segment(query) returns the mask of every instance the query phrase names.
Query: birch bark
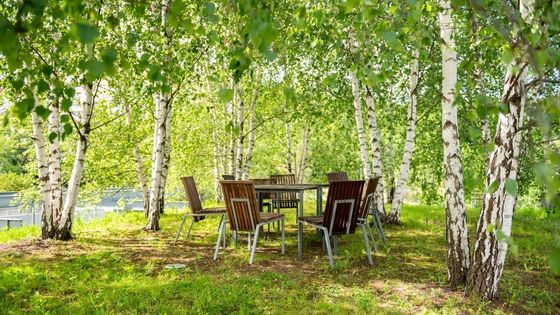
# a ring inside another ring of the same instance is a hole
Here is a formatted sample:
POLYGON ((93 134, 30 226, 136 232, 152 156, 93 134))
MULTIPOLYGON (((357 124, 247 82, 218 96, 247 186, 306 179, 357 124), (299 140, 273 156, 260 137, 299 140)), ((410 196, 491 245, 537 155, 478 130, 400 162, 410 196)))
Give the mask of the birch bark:
POLYGON ((48 162, 50 194, 51 213, 52 217, 51 220, 54 228, 47 237, 50 238, 54 238, 57 230, 62 210, 63 202, 61 183, 61 165, 60 142, 60 134, 61 130, 60 125, 60 113, 58 100, 54 100, 51 104, 50 108, 51 112, 49 118, 49 138, 50 142, 49 149, 49 158, 48 162))
POLYGON ((380 146, 381 140, 380 132, 378 128, 375 107, 375 101, 370 87, 366 84, 366 97, 365 97, 367 108, 368 120, 372 161, 372 173, 373 177, 381 177, 376 188, 375 197, 376 208, 381 218, 385 218, 386 214, 385 208, 384 191, 384 185, 382 167, 381 150, 380 146))
POLYGON ((308 122, 306 120, 304 127, 302 138, 302 143, 300 160, 297 175, 297 181, 298 183, 302 183, 304 182, 305 172, 307 164, 308 139, 310 130, 308 122))
POLYGON ((466 214, 463 185, 463 170, 460 152, 460 145, 457 118, 457 108, 454 103, 455 95, 455 87, 457 80, 457 58, 453 36, 452 8, 449 0, 441 0, 440 4, 443 10, 439 14, 440 33, 443 42, 441 46, 442 52, 442 127, 444 178, 444 194, 446 213, 446 230, 447 252, 448 282, 453 285, 465 283, 470 262, 467 225, 466 227, 466 214))
MULTIPOLYGON (((212 133, 214 145, 213 146, 213 166, 214 186, 214 190, 216 198, 216 201, 221 201, 223 197, 222 198, 222 193, 220 185, 220 164, 219 160, 224 160, 219 155, 221 154, 220 149, 220 142, 218 130, 218 124, 217 120, 215 107, 211 107, 211 111, 213 123, 213 128, 212 133)), ((225 171, 225 165, 222 166, 224 167, 223 171, 225 171)))
MULTIPOLYGON (((508 239, 511 235, 512 220, 516 202, 516 195, 511 192, 517 180, 519 147, 521 139, 520 129, 522 125, 526 99, 527 64, 523 57, 515 59, 508 67, 505 79, 502 101, 509 108, 507 113, 499 113, 494 142, 494 149, 491 155, 486 178, 486 186, 488 190, 484 197, 484 204, 477 225, 477 232, 473 256, 473 262, 469 275, 469 287, 474 292, 489 299, 497 298, 498 287, 501 277, 508 248, 508 239)), ((532 0, 518 1, 518 7, 522 18, 529 23, 534 4, 532 0)))
MULTIPOLYGON (((490 159, 490 153, 487 149, 487 145, 491 142, 491 133, 489 125, 488 117, 486 111, 486 104, 484 104, 485 109, 484 114, 482 118, 481 125, 481 143, 484 149, 485 161, 485 167, 488 167, 490 159)), ((483 60, 482 59, 482 54, 477 50, 475 50, 476 59, 473 70, 474 80, 475 78, 475 86, 476 94, 483 96, 484 94, 484 75, 482 69, 483 60)), ((479 28, 475 16, 473 15, 471 22, 474 44, 476 48, 479 43, 479 36, 478 38, 479 28)))
POLYGON ((245 138, 244 132, 245 110, 244 97, 242 88, 238 85, 238 102, 239 102, 237 114, 237 119, 238 131, 236 155, 236 164, 237 166, 235 174, 236 179, 243 179, 244 168, 243 161, 244 142, 245 138))
MULTIPOLYGON (((285 121, 286 143, 287 154, 286 158, 288 175, 293 173, 292 155, 293 156, 291 136, 291 127, 290 122, 287 118, 285 121)), ((284 107, 284 112, 286 112, 287 106, 287 99, 285 99, 284 102, 283 109, 284 107)))
MULTIPOLYGON (((71 229, 73 221, 81 179, 83 172, 89 136, 91 129, 91 120, 93 112, 94 101, 93 92, 93 83, 88 83, 83 86, 83 90, 81 103, 80 126, 71 176, 68 185, 68 189, 61 218, 58 226, 56 238, 62 240, 67 240, 71 239, 71 229)), ((90 49, 90 54, 92 53, 90 49)))
MULTIPOLYGON (((161 185, 166 183, 163 179, 166 155, 166 151, 171 150, 167 143, 168 133, 171 127, 172 101, 170 94, 166 93, 160 92, 155 103, 156 108, 155 113, 154 148, 154 159, 152 167, 152 186, 150 192, 148 223, 145 230, 159 230, 159 221, 162 203, 163 190, 161 185)), ((166 54, 165 61, 170 63, 171 55, 171 44, 172 36, 171 31, 167 24, 167 20, 169 9, 169 0, 163 0, 161 6, 161 31, 164 38, 164 45, 163 50, 166 54)))
MULTIPOLYGON (((48 166, 48 162, 46 154, 46 146, 43 134, 43 128, 42 121, 34 109, 31 113, 32 125, 32 140, 34 144, 38 169, 38 174, 41 191, 42 209, 43 209, 42 216, 42 239, 50 238, 54 229, 52 218, 52 212, 49 175, 48 166)), ((38 103, 37 97, 34 102, 38 103)))
POLYGON ((355 118, 356 122, 360 155, 362 162, 362 167, 364 178, 371 178, 371 172, 367 148, 364 125, 363 124, 363 118, 361 104, 361 95, 359 83, 355 72, 350 71, 350 79, 353 97, 353 101, 355 118))
POLYGON ((412 155, 414 148, 416 121, 417 92, 418 84, 418 64, 419 52, 416 48, 412 54, 410 81, 410 88, 409 95, 410 101, 408 109, 406 135, 402 159, 399 176, 396 181, 393 199, 391 205, 391 210, 388 217, 388 221, 392 223, 399 223, 400 219, 400 212, 404 197, 412 155))
MULTIPOLYGON (((386 193, 386 200, 392 202, 394 194, 395 177, 394 174, 395 164, 394 157, 395 159, 394 148, 394 136, 393 132, 388 132, 387 159, 386 159, 384 177, 384 181, 386 193)), ((390 87, 389 91, 388 104, 388 117, 393 117, 394 113, 394 105, 392 101, 392 90, 390 87)))
POLYGON ((258 90, 256 87, 253 91, 253 96, 251 105, 250 110, 250 117, 248 137, 249 137, 248 144, 246 159, 243 174, 243 179, 248 179, 250 175, 250 171, 252 166, 252 154, 255 143, 255 133, 256 107, 258 96, 258 90))
MULTIPOLYGON (((139 185, 142 191, 143 203, 143 207, 145 211, 145 217, 149 216, 147 210, 149 206, 149 192, 143 163, 142 158, 137 140, 132 139, 133 149, 133 156, 135 163, 138 180, 139 185)), ((132 109, 130 106, 126 106, 125 111, 126 109, 126 124, 132 129, 132 109)))

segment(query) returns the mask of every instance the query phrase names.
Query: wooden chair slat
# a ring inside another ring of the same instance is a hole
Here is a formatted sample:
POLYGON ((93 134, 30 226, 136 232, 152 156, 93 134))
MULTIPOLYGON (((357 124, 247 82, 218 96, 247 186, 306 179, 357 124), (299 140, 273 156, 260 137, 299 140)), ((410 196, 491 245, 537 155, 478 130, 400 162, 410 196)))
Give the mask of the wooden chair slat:
MULTIPOLYGON (((196 186, 193 176, 186 176, 181 178, 184 188, 189 207, 190 207, 192 212, 195 214, 202 210, 202 206, 196 186)), ((203 216, 194 217, 195 222, 205 219, 203 216)))
POLYGON ((371 203, 373 202, 374 198, 372 194, 374 194, 376 190, 378 184, 381 177, 374 177, 376 178, 372 178, 368 179, 366 187, 362 201, 360 209, 360 214, 359 218, 366 219, 368 214, 368 210, 371 208, 371 203), (368 196, 372 195, 372 197, 368 196))
POLYGON ((323 225, 329 229, 331 235, 352 234, 355 232, 360 209, 361 196, 363 191, 364 181, 360 180, 361 181, 335 181, 330 184, 326 207, 323 216, 323 225), (336 212, 334 211, 336 201, 354 200, 353 209, 350 203, 339 203, 336 207, 336 212), (332 221, 332 231, 331 228, 331 219, 332 221), (350 217, 350 211, 352 212, 350 217))
POLYGON ((254 186, 253 181, 220 181, 221 184, 231 230, 254 232, 257 225, 260 221, 260 213, 258 210, 258 203, 254 186), (246 200, 247 202, 238 200, 246 200))
MULTIPOLYGON (((297 208, 299 201, 297 193, 291 192, 286 193, 272 194, 273 203, 276 208, 297 208)), ((271 175, 271 182, 274 184, 295 184, 296 182, 295 174, 287 174, 279 175, 281 174, 271 175)))
POLYGON ((332 172, 326 174, 329 183, 330 183, 334 181, 348 181, 348 176, 346 172, 332 172))

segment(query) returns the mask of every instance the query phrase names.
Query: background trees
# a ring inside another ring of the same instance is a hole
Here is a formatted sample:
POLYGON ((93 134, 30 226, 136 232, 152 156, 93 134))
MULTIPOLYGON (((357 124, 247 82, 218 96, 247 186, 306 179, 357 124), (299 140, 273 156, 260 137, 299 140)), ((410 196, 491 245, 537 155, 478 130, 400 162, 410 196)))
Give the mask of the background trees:
POLYGON ((159 230, 159 215, 165 207, 164 197, 182 199, 180 176, 194 174, 204 199, 220 198, 218 181, 223 173, 242 178, 259 178, 275 173, 295 172, 300 182, 323 182, 326 171, 347 170, 351 177, 382 176, 384 187, 377 192, 377 208, 383 215, 385 204, 391 202, 390 221, 398 222, 401 202, 445 203, 448 213, 448 254, 451 283, 464 283, 469 268, 471 287, 490 298, 494 297, 509 242, 509 227, 518 198, 530 205, 553 205, 560 185, 558 170, 558 55, 558 3, 541 1, 503 3, 458 1, 436 3, 432 1, 344 1, 339 4, 289 1, 178 1, 128 2, 107 0, 47 2, 11 0, 0 4, 0 98, 4 124, 1 128, 0 171, 4 189, 20 189, 42 201, 44 238, 70 239, 73 212, 82 195, 114 187, 138 187, 142 190, 149 230, 159 230), (471 268, 466 240, 465 206, 485 193, 471 268), (491 283, 481 285, 490 269, 495 275, 491 283), (443 124, 444 147, 441 143, 438 125, 443 124), (482 259, 491 247, 492 260, 482 259), (23 143, 35 145, 27 150, 23 143))

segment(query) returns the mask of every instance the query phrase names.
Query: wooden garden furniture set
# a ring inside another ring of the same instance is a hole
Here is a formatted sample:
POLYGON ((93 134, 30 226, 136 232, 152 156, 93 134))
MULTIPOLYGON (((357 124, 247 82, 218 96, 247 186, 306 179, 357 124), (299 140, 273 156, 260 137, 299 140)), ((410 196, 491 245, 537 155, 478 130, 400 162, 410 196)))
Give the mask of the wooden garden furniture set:
POLYGON ((377 229, 381 240, 386 241, 381 222, 373 208, 374 194, 379 178, 373 178, 368 180, 364 190, 365 180, 350 181, 345 173, 328 173, 329 184, 295 184, 295 176, 291 175, 275 175, 268 179, 246 180, 222 180, 221 184, 225 207, 211 208, 203 208, 201 204, 194 180, 191 176, 182 178, 188 202, 192 212, 184 215, 174 241, 175 244, 180 236, 186 220, 190 217, 191 221, 186 236, 188 238, 194 223, 201 221, 207 216, 220 216, 217 240, 214 255, 214 261, 218 258, 221 246, 226 246, 226 231, 228 223, 236 241, 238 233, 247 233, 250 252, 249 264, 253 263, 257 243, 265 225, 276 224, 281 234, 281 253, 285 254, 285 217, 283 213, 275 212, 274 209, 295 208, 298 227, 298 258, 301 259, 303 254, 303 226, 308 225, 317 229, 323 239, 328 254, 330 267, 334 268, 333 254, 337 252, 337 236, 354 234, 357 227, 361 228, 369 264, 373 264, 370 246, 370 238, 377 253, 377 246, 369 222, 369 216, 373 216, 373 224, 377 229), (303 216, 303 198, 305 190, 317 190, 317 207, 315 216, 303 216), (329 187, 325 211, 322 211, 322 189, 325 185, 329 187), (264 206, 268 206, 268 212, 262 211, 264 206), (251 235, 254 237, 251 245, 251 235))

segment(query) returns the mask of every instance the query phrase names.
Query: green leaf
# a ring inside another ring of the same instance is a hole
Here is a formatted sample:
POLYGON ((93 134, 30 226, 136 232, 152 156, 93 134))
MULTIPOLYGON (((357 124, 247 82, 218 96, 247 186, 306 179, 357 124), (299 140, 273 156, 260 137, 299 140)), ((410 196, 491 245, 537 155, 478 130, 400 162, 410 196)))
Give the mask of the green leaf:
POLYGON ((17 117, 23 120, 34 107, 35 105, 35 101, 33 97, 28 97, 24 99, 15 103, 15 106, 12 107, 12 110, 17 117))
POLYGON ((495 225, 493 224, 489 224, 486 229, 487 233, 492 233, 494 230, 495 229, 495 225))
POLYGON ((72 125, 69 123, 65 123, 63 126, 63 131, 64 129, 62 137, 64 138, 66 136, 71 134, 73 129, 72 125))
POLYGON ((502 59, 505 64, 508 65, 512 62, 514 57, 513 54, 512 50, 509 48, 505 48, 502 53, 502 59))
POLYGON ((112 67, 117 58, 118 54, 116 49, 112 47, 108 47, 106 48, 105 48, 102 54, 101 58, 104 64, 109 67, 112 67))
POLYGON ((72 103, 70 99, 65 98, 65 99, 62 100, 60 104, 62 112, 63 111, 69 111, 70 107, 71 107, 72 103))
POLYGON ((233 98, 233 90, 231 89, 223 88, 218 91, 218 96, 221 101, 225 103, 231 101, 233 98))
POLYGON ((37 91, 38 93, 42 93, 47 91, 49 90, 49 86, 47 82, 43 80, 41 80, 37 82, 37 91))
POLYGON ((153 81, 162 81, 164 78, 162 74, 161 73, 161 66, 152 64, 151 63, 148 67, 148 78, 153 81))
POLYGON ((518 192, 518 186, 516 180, 508 178, 505 181, 505 191, 513 197, 516 197, 518 192))
POLYGON ((99 30, 95 27, 89 24, 83 23, 75 23, 72 27, 73 32, 75 37, 81 42, 85 44, 87 44, 95 42, 97 38, 98 38, 100 34, 99 30))
POLYGON ((498 181, 494 181, 489 185, 488 189, 488 193, 493 194, 497 190, 499 186, 499 182, 498 181))
POLYGON ((15 88, 13 89, 19 90, 23 87, 24 83, 24 81, 20 79, 16 80, 15 80, 11 82, 13 87, 15 88))
POLYGON ((35 108, 35 112, 44 120, 46 120, 49 116, 51 112, 49 109, 44 107, 45 106, 40 105, 36 107, 35 108))
POLYGON ((69 115, 64 113, 65 114, 60 115, 60 120, 62 123, 66 123, 70 121, 70 119, 69 115))
POLYGON ((49 142, 52 143, 53 143, 55 139, 57 139, 58 136, 56 132, 51 132, 48 137, 49 142))

